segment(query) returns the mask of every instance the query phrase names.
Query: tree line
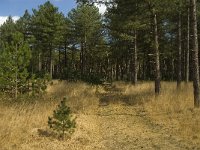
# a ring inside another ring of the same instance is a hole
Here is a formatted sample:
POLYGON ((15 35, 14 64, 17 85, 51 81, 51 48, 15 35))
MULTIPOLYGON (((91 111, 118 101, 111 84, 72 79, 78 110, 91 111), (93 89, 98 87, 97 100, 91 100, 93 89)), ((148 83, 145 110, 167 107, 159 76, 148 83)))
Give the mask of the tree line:
POLYGON ((129 81, 136 85, 139 80, 155 80, 155 92, 158 96, 161 87, 160 80, 173 81, 177 81, 177 89, 179 89, 182 81, 188 82, 193 80, 194 92, 195 106, 200 107, 199 86, 198 32, 200 29, 197 22, 200 18, 198 9, 200 3, 195 0, 125 0, 96 1, 86 0, 77 0, 77 7, 71 10, 66 16, 62 13, 52 4, 48 1, 31 12, 25 11, 24 15, 15 23, 10 16, 0 28, 0 76, 1 90, 4 91, 13 89, 16 95, 21 91, 26 91, 29 82, 36 82, 37 79, 42 79, 47 76, 54 79, 81 80, 93 83, 100 83, 104 80, 110 81, 119 80, 129 81), (95 7, 94 3, 107 5, 107 12, 103 15, 100 14, 97 7, 95 7))

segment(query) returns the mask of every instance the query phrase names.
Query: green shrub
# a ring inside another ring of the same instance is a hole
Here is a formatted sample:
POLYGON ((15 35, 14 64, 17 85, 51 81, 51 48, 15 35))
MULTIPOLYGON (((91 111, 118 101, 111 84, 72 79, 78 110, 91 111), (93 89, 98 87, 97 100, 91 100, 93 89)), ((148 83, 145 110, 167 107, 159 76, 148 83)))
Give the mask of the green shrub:
POLYGON ((64 98, 58 106, 56 110, 53 111, 53 117, 49 117, 48 120, 48 124, 50 128, 51 129, 52 129, 57 132, 62 139, 64 139, 67 132, 69 136, 70 135, 73 133, 76 126, 75 118, 72 118, 71 112, 69 107, 67 106, 66 105, 66 98, 64 98))

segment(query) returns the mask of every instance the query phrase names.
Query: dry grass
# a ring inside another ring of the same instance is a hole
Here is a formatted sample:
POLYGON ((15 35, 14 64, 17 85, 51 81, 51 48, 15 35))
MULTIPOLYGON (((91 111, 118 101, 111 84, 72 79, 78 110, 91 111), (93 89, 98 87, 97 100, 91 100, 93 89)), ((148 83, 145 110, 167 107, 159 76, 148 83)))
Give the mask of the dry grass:
MULTIPOLYGON (((85 83, 71 83, 63 81, 54 81, 53 85, 49 86, 47 90, 47 95, 45 95, 43 99, 30 103, 26 102, 18 104, 6 105, 0 101, 0 150, 16 150, 14 149, 25 150, 30 149, 59 150, 66 149, 67 146, 70 149, 94 149, 99 144, 94 141, 94 139, 97 141, 101 139, 100 133, 101 120, 97 120, 97 115, 99 112, 99 102, 100 96, 106 94, 106 92, 102 86, 92 86, 85 83), (78 124, 77 130, 73 136, 72 139, 67 142, 59 141, 49 135, 48 134, 47 120, 48 116, 52 115, 52 112, 63 97, 67 97, 69 105, 78 118, 77 120, 78 124), (38 135, 38 131, 44 131, 43 135, 38 135)), ((183 84, 179 91, 176 90, 176 83, 162 82, 162 91, 161 95, 155 98, 154 93, 153 82, 149 82, 141 83, 136 86, 122 82, 117 82, 113 84, 113 92, 119 92, 121 93, 112 99, 116 99, 120 100, 124 103, 116 103, 123 106, 123 113, 118 107, 115 114, 124 113, 132 113, 133 108, 141 108, 138 110, 145 110, 152 123, 161 125, 169 129, 170 133, 184 139, 186 139, 196 144, 200 144, 200 109, 193 109, 193 99, 192 84, 190 83, 187 85, 183 84)), ((116 105, 111 105, 108 109, 115 109, 116 105)), ((107 107, 101 109, 108 113, 107 107)), ((110 116, 110 125, 114 121, 110 116)), ((127 130, 123 133, 132 133, 127 130)), ((103 120, 109 122, 105 117, 103 120)), ((113 110, 109 110, 109 112, 114 112, 113 110)), ((108 133, 101 133, 106 135, 108 133)))
POLYGON ((37 134, 38 130, 44 130, 48 131, 47 122, 48 116, 52 115, 53 110, 54 110, 59 102, 63 97, 67 97, 68 101, 67 102, 71 108, 73 112, 77 114, 84 113, 91 111, 94 111, 97 106, 98 108, 98 98, 95 96, 96 88, 91 86, 84 83, 71 83, 58 81, 54 81, 53 85, 49 86, 47 90, 47 94, 43 98, 30 103, 28 102, 22 102, 11 105, 4 104, 4 101, 0 100, 0 111, 1 109, 0 116, 0 150, 15 149, 22 149, 26 143, 30 143, 32 139, 36 142, 38 137, 34 137, 35 134, 37 134))
POLYGON ((130 85, 126 85, 122 88, 125 89, 125 94, 130 96, 133 101, 142 101, 144 109, 150 117, 150 118, 155 124, 159 124, 168 128, 171 134, 179 136, 189 141, 200 144, 200 109, 194 109, 193 94, 193 90, 192 83, 186 84, 182 82, 181 89, 177 90, 175 82, 162 82, 162 90, 161 94, 157 97, 153 94, 154 83, 142 83, 135 87, 130 85))
POLYGON ((98 86, 92 86, 88 84, 81 82, 74 83, 65 81, 54 81, 54 83, 50 86, 48 87, 47 92, 50 97, 54 99, 58 99, 59 100, 65 97, 70 101, 67 101, 68 105, 72 108, 73 112, 78 113, 82 112, 82 113, 86 111, 87 112, 94 109, 98 106, 99 100, 98 102, 98 98, 96 95, 97 92, 104 92, 104 90, 102 87, 98 86))

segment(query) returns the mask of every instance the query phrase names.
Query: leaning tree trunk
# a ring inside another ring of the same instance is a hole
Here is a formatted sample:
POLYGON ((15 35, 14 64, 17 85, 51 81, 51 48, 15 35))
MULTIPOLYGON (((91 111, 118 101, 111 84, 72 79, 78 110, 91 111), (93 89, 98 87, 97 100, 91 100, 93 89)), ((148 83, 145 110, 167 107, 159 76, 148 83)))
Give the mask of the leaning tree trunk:
POLYGON ((155 50, 155 94, 159 94, 160 92, 160 57, 159 48, 158 37, 158 33, 157 20, 157 16, 155 12, 153 12, 154 22, 154 42, 155 42, 154 44, 155 48, 154 46, 155 50))
POLYGON ((194 96, 194 106, 196 107, 200 107, 200 100, 199 83, 199 70, 198 53, 198 42, 197 25, 197 19, 196 12, 197 14, 196 5, 196 0, 190 0, 191 12, 191 19, 192 35, 192 60, 193 66, 192 64, 193 68, 192 66, 193 72, 193 80, 194 96))
POLYGON ((188 14, 187 23, 187 44, 186 59, 186 80, 185 78, 187 84, 189 81, 189 71, 190 57, 190 10, 188 7, 188 12, 187 16, 188 14))
POLYGON ((182 53, 182 47, 181 40, 182 36, 181 31, 181 12, 179 12, 178 27, 178 46, 179 44, 178 49, 178 63, 177 78, 177 87, 179 90, 181 83, 181 77, 182 79, 181 74, 181 67, 182 61, 181 57, 182 53))

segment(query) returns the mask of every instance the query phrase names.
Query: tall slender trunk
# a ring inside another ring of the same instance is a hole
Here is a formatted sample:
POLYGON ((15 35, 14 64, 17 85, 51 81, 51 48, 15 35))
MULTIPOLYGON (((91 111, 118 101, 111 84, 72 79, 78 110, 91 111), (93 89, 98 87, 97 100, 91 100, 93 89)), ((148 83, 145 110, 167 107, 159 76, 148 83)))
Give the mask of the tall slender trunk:
POLYGON ((192 58, 193 66, 192 64, 193 68, 192 66, 193 72, 193 80, 194 96, 194 106, 196 107, 200 107, 200 94, 199 89, 200 91, 199 86, 199 69, 198 52, 198 42, 197 25, 197 19, 196 12, 197 14, 196 5, 196 0, 190 0, 191 12, 191 19, 192 35, 192 58))
POLYGON ((83 70, 84 74, 87 74, 87 41, 86 30, 85 32, 84 37, 84 41, 83 54, 84 52, 83 59, 83 63, 84 61, 83 66, 83 70))
POLYGON ((67 67, 67 45, 65 44, 64 48, 65 52, 64 50, 64 55, 65 61, 64 59, 65 67, 66 69, 67 67))
POLYGON ((137 72, 138 74, 138 69, 137 64, 138 66, 137 59, 137 32, 135 29, 134 34, 134 44, 133 59, 133 77, 132 82, 135 86, 137 83, 137 74, 138 76, 137 72))
POLYGON ((157 16, 155 12, 153 12, 154 22, 154 40, 155 44, 154 42, 155 48, 155 93, 158 94, 160 93, 160 55, 159 50, 158 35, 158 31, 157 20, 157 16))
POLYGON ((42 64, 41 57, 41 53, 39 53, 38 56, 38 71, 40 72, 42 69, 42 64))
POLYGON ((81 73, 81 78, 83 78, 84 70, 84 52, 83 43, 81 43, 81 48, 80 59, 81 73))
POLYGON ((123 80, 124 78, 124 70, 123 61, 120 65, 120 80, 123 80))
POLYGON ((58 71, 60 77, 61 74, 61 70, 62 66, 61 61, 61 47, 59 45, 59 66, 58 71))
POLYGON ((52 44, 50 42, 50 59, 49 57, 50 61, 50 66, 49 71, 51 79, 53 76, 53 66, 52 53, 52 44))
POLYGON ((157 15, 155 11, 155 9, 150 0, 146 1, 148 2, 149 8, 151 12, 153 20, 154 34, 154 45, 155 61, 155 75, 154 73, 155 79, 155 93, 157 96, 160 92, 160 85, 161 87, 160 82, 161 79, 160 74, 160 54, 159 50, 158 35, 158 30, 157 15))
POLYGON ((15 54, 16 52, 15 58, 16 56, 16 62, 15 75, 15 97, 17 100, 18 96, 18 63, 17 65, 18 61, 18 57, 17 59, 18 55, 17 57, 18 50, 18 47, 16 43, 15 54))
POLYGON ((106 79, 109 80, 110 80, 110 61, 108 53, 105 55, 107 56, 106 60, 107 64, 106 69, 106 79))
POLYGON ((174 63, 175 65, 174 61, 175 61, 173 57, 171 60, 172 71, 171 69, 171 80, 174 81, 175 68, 175 67, 174 63))
POLYGON ((71 67, 73 71, 75 70, 74 61, 74 59, 75 53, 73 48, 71 51, 71 67))
POLYGON ((190 59, 189 61, 190 57, 190 10, 188 7, 188 11, 187 26, 187 44, 186 59, 186 81, 188 84, 189 80, 189 73, 190 59))
POLYGON ((115 69, 116 73, 115 72, 116 75, 116 79, 118 82, 119 78, 119 62, 117 58, 116 65, 116 71, 115 69))
POLYGON ((181 82, 181 78, 182 78, 181 74, 181 70, 182 58, 181 60, 182 54, 182 43, 181 38, 182 40, 181 27, 181 13, 179 10, 178 21, 178 63, 177 78, 177 88, 180 88, 181 82))
POLYGON ((143 65, 142 63, 143 71, 143 77, 142 77, 144 81, 146 78, 146 65, 145 61, 146 57, 145 58, 145 53, 144 51, 143 58, 143 63, 142 61, 143 65))

